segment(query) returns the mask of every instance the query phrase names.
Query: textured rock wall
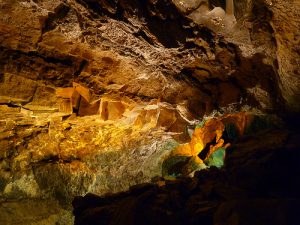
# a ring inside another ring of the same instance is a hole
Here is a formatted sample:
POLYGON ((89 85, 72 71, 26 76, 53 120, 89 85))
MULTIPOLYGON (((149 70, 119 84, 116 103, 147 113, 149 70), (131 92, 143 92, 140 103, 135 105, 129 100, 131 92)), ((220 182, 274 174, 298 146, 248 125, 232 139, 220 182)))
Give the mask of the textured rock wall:
MULTIPOLYGON (((34 80, 38 80, 51 86, 69 86, 72 81, 83 83, 92 88, 95 93, 100 95, 105 92, 109 84, 127 85, 121 91, 123 95, 133 95, 148 99, 158 98, 173 104, 186 104, 189 110, 198 115, 234 103, 248 104, 260 107, 262 93, 272 93, 277 101, 281 95, 278 89, 277 77, 277 70, 273 64, 276 60, 274 45, 266 41, 265 36, 273 36, 263 26, 261 31, 255 27, 250 28, 255 35, 251 43, 248 29, 235 30, 224 36, 217 25, 212 22, 206 22, 222 34, 218 36, 212 31, 200 25, 193 25, 192 21, 180 14, 172 2, 164 1, 142 3, 137 1, 107 3, 106 1, 41 1, 16 1, 1 3, 2 50, 0 67, 2 74, 9 73, 34 80), (236 93, 231 96, 226 96, 227 86, 236 93), (260 43, 255 39, 264 39, 264 43, 260 43), (252 98, 256 101, 247 100, 252 98)), ((263 21, 267 6, 260 11, 255 13, 254 21, 249 22, 250 26, 271 22, 263 21)), ((275 108, 279 102, 274 102, 263 108, 275 108)), ((240 12, 239 6, 236 12, 240 12)))
POLYGON ((271 21, 271 25, 274 30, 274 34, 276 41, 277 49, 276 53, 278 62, 278 70, 282 92, 288 108, 296 112, 299 112, 300 106, 299 102, 300 98, 299 89, 300 91, 300 70, 299 72, 300 65, 299 48, 300 36, 298 27, 300 26, 300 16, 299 12, 300 8, 300 1, 270 1, 269 3, 273 16, 271 21))
POLYGON ((162 175, 162 162, 178 144, 189 142, 188 130, 193 127, 202 116, 215 110, 227 112, 256 109, 265 112, 279 112, 299 111, 299 53, 298 49, 299 5, 297 1, 235 1, 235 17, 224 15, 225 1, 186 1, 181 5, 180 1, 160 0, 156 1, 122 0, 16 0, 10 1, 0 0, 0 182, 0 224, 20 224, 24 216, 23 224, 72 224, 70 201, 76 195, 82 195, 88 192, 99 194, 122 191, 135 184, 150 181, 153 177, 162 175), (30 216, 27 207, 40 208, 30 216), (11 211, 20 213, 12 218, 11 211))
POLYGON ((299 170, 299 144, 297 140, 299 136, 299 132, 291 134, 286 130, 274 130, 249 136, 235 143, 231 148, 225 161, 225 168, 221 170, 216 169, 204 170, 196 173, 194 178, 183 178, 176 181, 160 180, 153 184, 145 184, 133 187, 129 191, 113 195, 100 197, 90 194, 83 197, 77 197, 74 202, 75 225, 106 224, 126 224, 148 225, 153 224, 165 225, 172 224, 180 225, 185 224, 192 225, 196 224, 215 225, 222 224, 226 225, 259 224, 259 223, 277 225, 285 224, 292 225, 298 223, 299 207, 299 194, 300 182, 298 178, 299 170))

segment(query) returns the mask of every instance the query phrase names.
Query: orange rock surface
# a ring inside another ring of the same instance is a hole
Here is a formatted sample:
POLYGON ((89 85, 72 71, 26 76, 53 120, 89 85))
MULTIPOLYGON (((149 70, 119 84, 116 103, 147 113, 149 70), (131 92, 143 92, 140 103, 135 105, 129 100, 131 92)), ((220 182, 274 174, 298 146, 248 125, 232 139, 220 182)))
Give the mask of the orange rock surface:
POLYGON ((226 148, 230 146, 230 143, 226 143, 222 137, 224 133, 226 125, 233 124, 237 131, 239 137, 244 134, 245 130, 251 123, 253 116, 244 112, 232 114, 225 115, 219 118, 213 118, 206 121, 203 126, 197 126, 192 136, 190 142, 186 144, 180 145, 175 149, 173 150, 172 155, 178 155, 198 157, 199 154, 207 147, 209 148, 205 158, 206 159, 215 151, 220 148, 226 148))

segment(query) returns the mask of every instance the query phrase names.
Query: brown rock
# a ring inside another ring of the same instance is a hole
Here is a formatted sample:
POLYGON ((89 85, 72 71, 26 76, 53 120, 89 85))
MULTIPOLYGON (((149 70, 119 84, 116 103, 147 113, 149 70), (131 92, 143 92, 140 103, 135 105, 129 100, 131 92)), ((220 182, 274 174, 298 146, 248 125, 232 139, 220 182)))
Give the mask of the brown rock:
POLYGON ((111 100, 107 99, 101 99, 100 110, 100 115, 101 119, 106 120, 115 120, 120 119, 125 111, 126 108, 124 104, 120 101, 111 100))
MULTIPOLYGON (((169 130, 172 126, 177 120, 176 115, 177 117, 175 109, 170 107, 171 106, 164 105, 160 105, 159 114, 157 122, 157 126, 159 127, 163 127, 165 130, 169 130)), ((179 131, 182 132, 182 130, 179 131)))
POLYGON ((72 87, 68 87, 70 88, 57 88, 56 90, 56 94, 57 96, 62 98, 71 99, 74 93, 74 88, 72 87))
POLYGON ((46 86, 38 86, 33 97, 32 101, 28 104, 25 105, 25 108, 31 110, 31 111, 42 112, 51 111, 53 112, 58 110, 58 99, 56 94, 56 90, 54 88, 46 86))
POLYGON ((58 100, 59 108, 59 112, 65 113, 68 114, 72 114, 73 112, 73 108, 71 99, 67 99, 61 98, 58 100))
POLYGON ((73 86, 74 90, 75 90, 88 102, 89 102, 91 97, 90 92, 88 88, 84 87, 81 85, 77 83, 73 82, 73 86))
POLYGON ((81 96, 75 89, 71 99, 72 100, 72 104, 73 108, 74 109, 78 111, 80 104, 81 96))
POLYGON ((33 97, 37 87, 37 83, 35 81, 18 76, 11 74, 5 73, 7 74, 0 74, 0 99, 2 99, 8 101, 12 101, 29 102, 32 98, 33 97))
POLYGON ((197 69, 193 72, 192 76, 195 78, 201 83, 207 82, 207 78, 208 79, 211 77, 210 72, 209 70, 201 69, 197 69))
POLYGON ((300 7, 300 2, 298 1, 289 2, 276 0, 269 7, 272 12, 271 24, 274 34, 273 36, 276 40, 277 49, 276 53, 278 62, 278 72, 280 81, 280 85, 283 96, 287 104, 290 109, 296 111, 300 112, 300 76, 299 72, 300 58, 300 50, 299 46, 300 40, 300 31, 298 28, 300 25, 299 15, 300 7))
POLYGON ((221 83, 220 86, 220 95, 219 102, 218 102, 220 107, 224 107, 232 103, 236 103, 236 104, 240 102, 240 98, 241 94, 239 88, 238 88, 234 85, 232 83, 226 82, 228 83, 221 83))
POLYGON ((246 128, 250 126, 253 118, 253 115, 249 114, 245 112, 240 112, 242 113, 230 114, 226 115, 221 119, 224 124, 226 125, 233 124, 234 126, 237 130, 239 136, 242 136, 244 133, 246 129, 246 128))
POLYGON ((151 105, 147 105, 147 106, 141 109, 135 121, 134 120, 134 124, 142 128, 142 127, 149 128, 153 128, 157 126, 157 123, 159 115, 159 106, 155 104, 156 105, 152 104, 151 105))
POLYGON ((79 116, 82 116, 95 115, 100 113, 100 104, 101 100, 100 99, 92 102, 91 103, 87 102, 85 98, 81 98, 80 101, 78 113, 79 116))

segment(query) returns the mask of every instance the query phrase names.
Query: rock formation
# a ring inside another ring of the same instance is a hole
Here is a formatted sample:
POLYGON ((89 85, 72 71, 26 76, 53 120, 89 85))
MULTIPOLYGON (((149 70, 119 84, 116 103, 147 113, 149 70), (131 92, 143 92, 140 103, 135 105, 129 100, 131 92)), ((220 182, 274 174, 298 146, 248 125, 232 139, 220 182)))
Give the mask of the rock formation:
MULTIPOLYGON (((157 180, 161 176, 172 180, 182 176, 191 176, 199 170, 214 166, 222 167, 225 154, 225 168, 228 153, 242 137, 271 129, 280 129, 290 134, 296 125, 300 109, 299 43, 300 11, 300 1, 262 0, 224 1, 220 0, 86 0, 0 0, 0 224, 55 224, 68 225, 74 222, 71 203, 74 197, 91 193, 98 195, 126 191, 130 186, 157 180)), ((83 218, 81 209, 76 208, 75 215, 83 218)), ((289 144, 281 142, 282 148, 290 149, 289 144)), ((253 143, 253 154, 249 153, 249 159, 254 155, 256 143, 253 143)), ((236 172, 224 172, 233 177, 236 172)))
POLYGON ((104 197, 99 197, 89 194, 84 197, 76 197, 74 203, 75 225, 98 225, 111 224, 138 225, 155 224, 164 225, 171 224, 182 225, 198 224, 213 225, 222 224, 226 225, 255 224, 270 224, 274 225, 289 224, 297 224, 300 211, 298 206, 300 197, 299 192, 300 185, 299 174, 299 141, 299 132, 291 134, 288 130, 275 130, 249 136, 235 143, 228 152, 225 162, 225 167, 221 170, 214 168, 197 172, 193 178, 183 178, 176 181, 171 181, 162 179, 150 184, 144 184, 132 187, 129 191, 104 197))

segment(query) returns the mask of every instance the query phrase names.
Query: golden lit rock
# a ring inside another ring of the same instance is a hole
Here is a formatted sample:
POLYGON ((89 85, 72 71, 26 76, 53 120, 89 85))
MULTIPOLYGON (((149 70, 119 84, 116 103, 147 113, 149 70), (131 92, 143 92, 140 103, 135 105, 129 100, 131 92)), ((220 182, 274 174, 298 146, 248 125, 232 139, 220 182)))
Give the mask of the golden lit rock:
POLYGON ((87 102, 85 98, 81 98, 80 100, 78 114, 79 116, 83 116, 94 115, 99 114, 100 110, 101 101, 100 99, 89 103, 90 102, 87 102))
POLYGON ((90 92, 88 88, 84 87, 81 85, 77 83, 73 82, 73 87, 75 92, 76 91, 88 102, 90 102, 91 97, 90 92))
POLYGON ((67 99, 73 98, 72 97, 74 93, 74 89, 73 87, 70 87, 66 88, 57 88, 56 91, 56 95, 59 97, 67 99))
POLYGON ((231 143, 225 143, 223 138, 226 126, 230 125, 237 130, 237 136, 242 136, 245 132, 245 131, 251 124, 253 116, 250 114, 243 112, 239 113, 225 115, 218 118, 214 118, 203 121, 200 125, 196 126, 191 138, 190 142, 186 144, 180 145, 172 151, 171 155, 174 156, 178 155, 185 156, 195 157, 202 161, 198 156, 200 155, 205 148, 209 148, 206 153, 205 151, 203 160, 207 160, 214 152, 221 148, 225 149, 229 147, 231 143))
POLYGON ((70 114, 74 113, 73 112, 73 108, 71 99, 66 99, 62 98, 58 100, 59 107, 59 111, 63 113, 70 114))
MULTIPOLYGON (((133 185, 162 179, 162 175, 174 180, 183 176, 193 176, 195 171, 224 166, 224 157, 234 165, 237 158, 251 155, 257 143, 250 137, 254 134, 263 145, 262 149, 269 149, 278 143, 287 143, 292 136, 277 131, 274 143, 271 132, 266 140, 259 136, 261 130, 279 127, 265 113, 280 115, 296 130, 299 93, 299 10, 299 1, 282 1, 226 0, 200 0, 127 1, 89 0, 0 0, 0 224, 22 224, 69 225, 74 224, 71 207, 73 197, 92 193, 102 195, 126 190, 133 185), (253 145, 240 153, 238 146, 233 154, 237 157, 231 160, 231 151, 225 151, 230 146, 234 147, 243 135, 249 135, 244 142, 252 141, 253 145)), ((227 221, 212 216, 211 205, 221 202, 219 197, 231 203, 231 193, 226 191, 227 185, 213 186, 214 181, 203 187, 208 171, 202 171, 204 175, 198 184, 186 182, 168 196, 168 206, 176 208, 175 213, 171 210, 156 212, 156 207, 150 208, 151 221, 141 218, 154 224, 162 222, 166 217, 173 220, 167 224, 187 223, 196 224, 192 216, 214 222, 227 221), (204 198, 196 198, 181 205, 180 195, 188 196, 199 191, 204 198), (188 209, 191 203, 193 211, 184 211, 184 219, 178 209, 188 209), (152 221, 154 214, 160 215, 159 221, 152 221)), ((165 189, 154 199, 151 194, 150 202, 161 202, 170 183, 163 181, 158 184, 165 189)), ((215 180, 222 180, 227 172, 211 169, 215 180)), ((99 218, 91 223, 110 223, 99 218)), ((243 192, 239 184, 233 192, 243 192)), ((261 196, 261 193, 250 193, 246 196, 261 196)), ((237 177, 241 184, 248 178, 237 177)), ((278 196, 275 188, 269 196, 278 196)), ((249 161, 257 162, 255 157, 249 161)), ((139 211, 145 208, 136 207, 139 211)), ((129 220, 124 223, 135 223, 129 220)), ((150 188, 142 185, 142 189, 150 188)))
POLYGON ((125 104, 120 101, 113 100, 102 98, 101 101, 100 105, 100 109, 99 114, 100 112, 100 118, 103 120, 117 120, 121 118, 122 118, 123 114, 124 113, 126 108, 125 104))
POLYGON ((7 73, 3 74, 0 74, 1 78, 0 78, 2 82, 0 82, 0 101, 7 100, 3 102, 17 102, 15 103, 29 102, 31 98, 32 98, 37 87, 37 83, 34 81, 30 79, 7 73))

